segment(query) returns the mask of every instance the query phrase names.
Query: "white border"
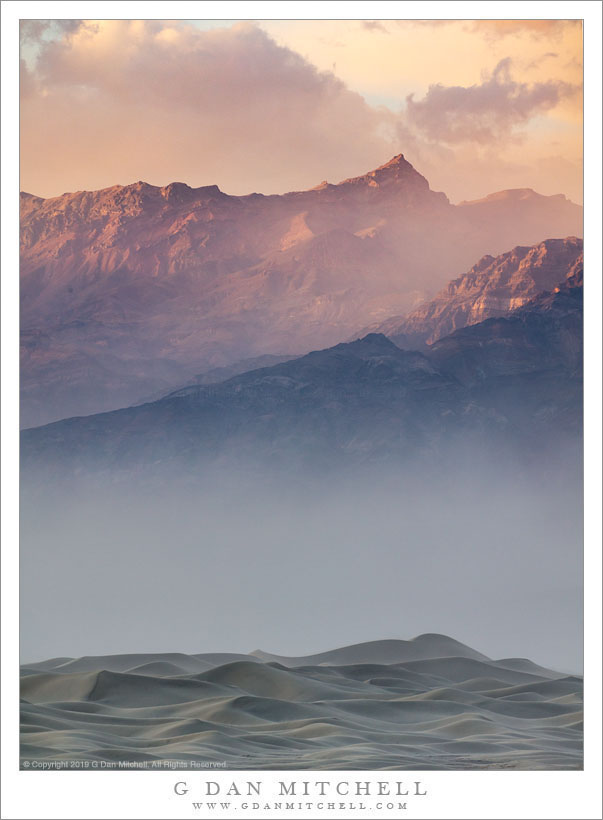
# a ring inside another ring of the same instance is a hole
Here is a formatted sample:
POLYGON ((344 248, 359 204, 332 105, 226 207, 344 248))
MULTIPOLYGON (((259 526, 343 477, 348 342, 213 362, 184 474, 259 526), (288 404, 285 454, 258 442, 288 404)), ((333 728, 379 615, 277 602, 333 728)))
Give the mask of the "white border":
MULTIPOLYGON (((194 812, 189 802, 172 795, 176 780, 201 778, 200 774, 128 772, 60 772, 32 773, 18 771, 18 640, 16 627, 18 560, 18 437, 18 131, 18 18, 99 18, 238 19, 464 19, 577 19, 585 19, 585 254, 587 277, 585 314, 586 370, 585 409, 586 457, 585 644, 586 715, 585 772, 421 772, 405 773, 335 772, 305 773, 302 779, 363 780, 407 779, 424 781, 430 791, 425 803, 412 799, 404 816, 439 818, 600 818, 601 724, 600 509, 601 487, 601 154, 601 6, 598 0, 538 2, 402 2, 379 0, 261 2, 132 2, 67 0, 63 2, 5 2, 2 6, 2 225, 2 466, 3 546, 2 565, 3 707, 2 738, 3 787, 2 818, 142 818, 205 817, 204 812, 194 812)), ((265 787, 295 773, 208 773, 208 779, 264 780, 265 787)), ((323 815, 330 817, 362 817, 363 812, 333 812, 323 815)), ((252 812, 251 817, 277 817, 275 813, 252 812)), ((295 814, 300 817, 318 817, 317 811, 295 814)), ((381 816, 375 810, 365 816, 381 816)))

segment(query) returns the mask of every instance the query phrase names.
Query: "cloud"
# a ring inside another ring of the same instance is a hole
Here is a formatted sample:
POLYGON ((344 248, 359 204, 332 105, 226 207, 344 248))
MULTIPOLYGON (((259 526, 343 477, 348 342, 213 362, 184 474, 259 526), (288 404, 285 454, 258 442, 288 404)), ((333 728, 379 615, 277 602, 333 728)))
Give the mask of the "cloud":
POLYGON ((490 76, 485 77, 481 84, 467 87, 455 86, 431 85, 423 99, 416 102, 413 94, 408 96, 406 115, 409 123, 427 138, 451 144, 463 142, 490 143, 509 137, 516 127, 527 122, 533 117, 556 106, 562 99, 575 96, 579 91, 578 86, 560 81, 537 82, 532 84, 522 83, 511 78, 511 61, 507 58, 500 61, 490 76))
MULTIPOLYGON (((22 31, 21 96, 21 186, 32 193, 49 197, 71 190, 94 189, 141 180, 160 185, 179 180, 194 186, 217 183, 227 194, 272 193, 308 188, 324 179, 334 182, 363 173, 402 151, 437 190, 444 190, 454 201, 494 191, 511 160, 503 154, 514 148, 518 132, 527 135, 521 153, 531 146, 531 155, 559 155, 574 139, 567 159, 575 165, 579 130, 530 131, 531 118, 553 110, 578 88, 558 77, 527 83, 523 67, 506 59, 477 83, 457 79, 457 85, 423 84, 428 64, 420 63, 416 80, 409 74, 395 106, 372 105, 329 70, 322 71, 302 55, 304 42, 315 44, 322 30, 319 26, 294 46, 282 44, 256 24, 246 23, 205 29, 180 21, 26 21, 22 31), (404 96, 419 87, 423 96, 411 94, 403 106, 404 96), (560 133, 567 145, 553 146, 560 133), (475 173, 464 152, 472 152, 475 173)), ((374 37, 375 28, 364 29, 355 21, 347 27, 326 29, 348 45, 349 56, 378 54, 407 42, 408 31, 387 22, 390 37, 374 37), (367 52, 367 40, 376 43, 375 52, 367 52)), ((551 180, 528 172, 518 186, 542 189, 551 180)), ((426 51, 420 42, 414 50, 400 49, 410 67, 426 51)), ((480 54, 469 56, 474 76, 484 64, 480 54)), ((404 67, 396 62, 389 74, 399 78, 404 67)), ((439 48, 448 55, 455 39, 439 48)), ((413 41, 427 28, 414 28, 413 41)), ((454 34, 453 27, 442 26, 438 31, 454 34)), ((393 86, 386 99, 395 99, 393 86)))
POLYGON ((479 20, 445 19, 424 19, 422 20, 401 20, 395 21, 398 26, 413 26, 431 28, 454 27, 461 26, 465 31, 478 33, 488 40, 493 41, 508 37, 514 37, 526 35, 533 39, 549 38, 560 38, 568 29, 581 26, 582 21, 578 19, 573 20, 551 19, 503 19, 493 20, 483 19, 479 20))
POLYGON ((560 55, 556 52, 551 52, 549 51, 537 57, 530 61, 527 65, 528 70, 535 69, 539 67, 548 60, 553 59, 557 59, 560 55))
POLYGON ((385 26, 381 21, 372 20, 363 20, 361 23, 362 28, 368 31, 389 34, 388 30, 385 26))
POLYGON ((219 182, 230 193, 244 193, 257 186, 266 191, 299 187, 325 178, 338 179, 362 171, 367 162, 379 164, 397 149, 387 134, 388 114, 372 107, 329 72, 319 72, 298 53, 278 45, 256 25, 246 23, 203 31, 180 22, 130 21, 88 22, 47 43, 40 39, 47 29, 38 30, 38 55, 34 70, 25 74, 22 114, 24 175, 35 182, 25 183, 39 193, 48 189, 51 177, 61 176, 60 192, 74 186, 86 167, 88 186, 110 185, 139 178, 165 183, 179 178, 195 185, 219 182), (40 162, 43 155, 53 157, 48 169, 40 162), (35 179, 47 181, 36 186, 35 179))
POLYGON ((20 43, 24 44, 29 42, 38 43, 46 39, 63 35, 69 35, 75 33, 83 25, 83 20, 32 20, 22 19, 20 22, 20 43))
POLYGON ((487 39, 492 41, 511 36, 527 35, 533 39, 558 39, 569 29, 581 27, 582 20, 540 19, 529 20, 521 19, 502 19, 498 20, 481 20, 467 21, 466 26, 467 30, 482 34, 487 39))

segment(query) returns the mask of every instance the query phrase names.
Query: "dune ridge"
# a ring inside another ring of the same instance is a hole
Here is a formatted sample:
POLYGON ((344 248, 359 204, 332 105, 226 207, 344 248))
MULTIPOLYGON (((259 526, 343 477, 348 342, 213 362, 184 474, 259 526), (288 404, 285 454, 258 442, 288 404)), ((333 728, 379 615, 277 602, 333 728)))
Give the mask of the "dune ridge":
POLYGON ((582 678, 549 670, 520 658, 494 660, 444 635, 428 634, 409 640, 373 641, 302 657, 284 657, 257 650, 247 655, 232 653, 165 653, 59 658, 22 666, 21 707, 21 761, 41 760, 64 761, 73 760, 147 762, 166 767, 174 761, 231 769, 458 769, 511 768, 529 770, 582 768, 582 678))

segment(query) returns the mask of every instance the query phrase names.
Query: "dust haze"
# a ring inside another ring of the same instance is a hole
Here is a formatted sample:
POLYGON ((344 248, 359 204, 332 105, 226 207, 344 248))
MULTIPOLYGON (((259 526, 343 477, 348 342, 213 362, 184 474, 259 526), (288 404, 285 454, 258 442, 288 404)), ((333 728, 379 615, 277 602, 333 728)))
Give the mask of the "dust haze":
POLYGON ((375 466, 318 476, 281 470, 278 475, 258 472, 256 464, 216 470, 194 485, 175 477, 160 484, 82 482, 77 486, 48 485, 41 489, 23 481, 21 519, 21 648, 24 663, 55 657, 139 652, 248 652, 257 649, 284 655, 306 655, 361 641, 411 637, 428 632, 445 633, 493 657, 526 657, 561 672, 578 673, 582 667, 582 494, 578 448, 571 445, 535 465, 495 464, 476 453, 458 452, 448 465, 401 469, 375 466))

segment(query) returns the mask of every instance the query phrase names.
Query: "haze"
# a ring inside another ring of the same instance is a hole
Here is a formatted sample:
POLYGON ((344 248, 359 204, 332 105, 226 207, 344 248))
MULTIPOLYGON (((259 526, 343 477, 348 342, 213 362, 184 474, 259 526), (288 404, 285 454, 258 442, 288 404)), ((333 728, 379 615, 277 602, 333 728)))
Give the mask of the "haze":
POLYGON ((195 489, 178 480, 162 481, 156 489, 137 490, 129 483, 109 487, 23 489, 21 561, 22 659, 27 662, 53 657, 138 652, 249 652, 255 649, 286 655, 308 654, 366 640, 411 637, 427 632, 446 633, 495 658, 522 656, 559 671, 576 672, 581 669, 581 491, 575 447, 527 470, 513 465, 480 464, 479 453, 458 452, 447 468, 393 473, 389 468, 326 476, 258 476, 256 469, 217 472, 195 489))

